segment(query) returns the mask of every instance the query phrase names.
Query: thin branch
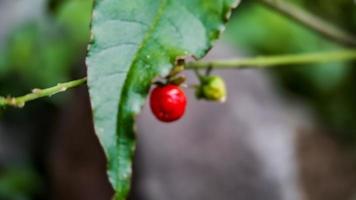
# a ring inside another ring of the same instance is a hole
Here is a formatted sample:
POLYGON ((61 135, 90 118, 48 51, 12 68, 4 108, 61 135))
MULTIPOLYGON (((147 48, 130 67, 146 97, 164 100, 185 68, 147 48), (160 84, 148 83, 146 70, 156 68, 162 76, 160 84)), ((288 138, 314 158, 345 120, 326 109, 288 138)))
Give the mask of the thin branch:
POLYGON ((83 84, 86 83, 87 78, 84 78, 80 79, 64 83, 60 83, 53 87, 52 87, 45 89, 33 89, 32 92, 23 96, 17 97, 0 97, 0 106, 11 106, 20 108, 24 106, 29 101, 30 101, 43 97, 51 96, 56 94, 58 93, 65 92, 67 89, 74 88, 83 84))
POLYGON ((186 69, 198 69, 207 68, 211 67, 215 69, 228 69, 251 68, 267 68, 277 66, 286 66, 294 64, 301 64, 322 63, 339 61, 356 60, 356 50, 340 50, 342 51, 331 52, 317 53, 313 53, 294 55, 268 56, 262 56, 254 58, 247 58, 226 60, 206 61, 199 61, 187 63, 186 69))
MULTIPOLYGON (((185 69, 191 70, 206 69, 212 68, 217 69, 231 69, 254 68, 269 68, 275 66, 298 64, 324 63, 328 62, 356 60, 356 50, 342 50, 335 52, 314 53, 295 55, 268 56, 264 56, 253 58, 247 58, 227 60, 205 61, 200 61, 190 62, 186 64, 185 69)), ((3 106, 23 107, 27 102, 43 97, 51 96, 64 91, 68 89, 74 88, 84 84, 87 82, 87 77, 80 79, 64 83, 60 83, 53 87, 45 89, 33 89, 32 93, 23 96, 17 97, 0 97, 0 107, 3 106)))
POLYGON ((290 18, 310 29, 315 31, 319 33, 328 39, 332 40, 346 46, 351 46, 356 47, 356 36, 353 35, 335 26, 334 26, 320 18, 300 8, 295 5, 284 0, 257 0, 272 9, 290 18))

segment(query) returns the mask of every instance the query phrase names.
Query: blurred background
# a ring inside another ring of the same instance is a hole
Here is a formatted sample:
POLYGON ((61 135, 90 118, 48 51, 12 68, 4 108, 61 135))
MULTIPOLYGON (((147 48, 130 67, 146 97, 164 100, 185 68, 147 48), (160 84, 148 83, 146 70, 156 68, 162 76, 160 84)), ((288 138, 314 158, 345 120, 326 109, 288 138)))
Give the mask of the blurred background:
MULTIPOLYGON (((189 104, 185 118, 174 124, 162 124, 153 117, 146 105, 138 120, 138 146, 134 172, 133 190, 130 199, 135 200, 296 200, 356 200, 356 73, 355 62, 340 62, 315 65, 281 67, 270 70, 221 70, 212 72, 224 77, 228 85, 229 97, 225 105, 195 100, 193 91, 187 89, 189 104)), ((87 88, 82 87, 63 94, 31 102, 22 109, 8 108, 0 110, 0 200, 38 200, 47 199, 70 200, 109 200, 113 192, 106 178, 104 155, 93 131, 87 88)), ((85 76, 86 70, 84 61, 89 34, 89 25, 92 0, 0 0, 0 95, 22 95, 34 88, 49 87, 57 83, 85 76)), ((325 51, 331 51, 342 47, 330 41, 254 1, 242 1, 242 5, 235 10, 223 36, 205 59, 225 58, 325 51)), ((352 0, 288 0, 356 35, 356 3, 352 0)), ((191 83, 198 82, 191 72, 185 72, 191 83)))

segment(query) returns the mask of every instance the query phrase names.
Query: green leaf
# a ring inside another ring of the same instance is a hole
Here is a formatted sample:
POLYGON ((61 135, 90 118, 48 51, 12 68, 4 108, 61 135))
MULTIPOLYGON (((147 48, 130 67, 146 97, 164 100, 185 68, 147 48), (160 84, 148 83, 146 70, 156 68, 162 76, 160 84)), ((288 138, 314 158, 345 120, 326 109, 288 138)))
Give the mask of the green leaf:
POLYGON ((126 198, 130 189, 130 184, 132 173, 132 160, 135 149, 135 138, 134 127, 135 117, 139 112, 146 99, 152 80, 159 75, 164 76, 169 73, 178 57, 193 55, 198 58, 205 55, 224 28, 224 24, 227 20, 233 7, 238 4, 238 0, 96 0, 94 5, 92 27, 92 39, 87 58, 88 74, 88 83, 96 132, 103 147, 108 160, 108 173, 110 181, 116 192, 115 199, 122 200, 126 198))

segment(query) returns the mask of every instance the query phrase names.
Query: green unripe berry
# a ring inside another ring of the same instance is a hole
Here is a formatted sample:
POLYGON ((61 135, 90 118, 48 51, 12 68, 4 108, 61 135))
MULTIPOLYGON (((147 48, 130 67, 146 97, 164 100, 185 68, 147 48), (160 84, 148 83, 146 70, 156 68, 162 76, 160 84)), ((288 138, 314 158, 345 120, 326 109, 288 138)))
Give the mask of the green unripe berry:
POLYGON ((204 76, 200 77, 200 84, 197 88, 196 93, 197 98, 199 99, 203 99, 211 101, 214 101, 225 102, 226 98, 227 95, 225 82, 221 77, 217 76, 204 76))

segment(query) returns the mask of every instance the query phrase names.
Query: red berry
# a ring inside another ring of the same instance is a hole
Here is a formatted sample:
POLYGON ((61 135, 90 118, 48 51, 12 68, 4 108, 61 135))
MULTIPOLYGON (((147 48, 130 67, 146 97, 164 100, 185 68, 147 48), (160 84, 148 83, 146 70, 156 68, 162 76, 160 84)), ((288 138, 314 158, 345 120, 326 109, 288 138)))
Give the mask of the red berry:
POLYGON ((187 102, 185 93, 176 85, 168 84, 169 85, 159 86, 153 89, 150 98, 150 106, 153 113, 160 121, 166 122, 170 122, 175 121, 181 118, 184 114, 187 102))

